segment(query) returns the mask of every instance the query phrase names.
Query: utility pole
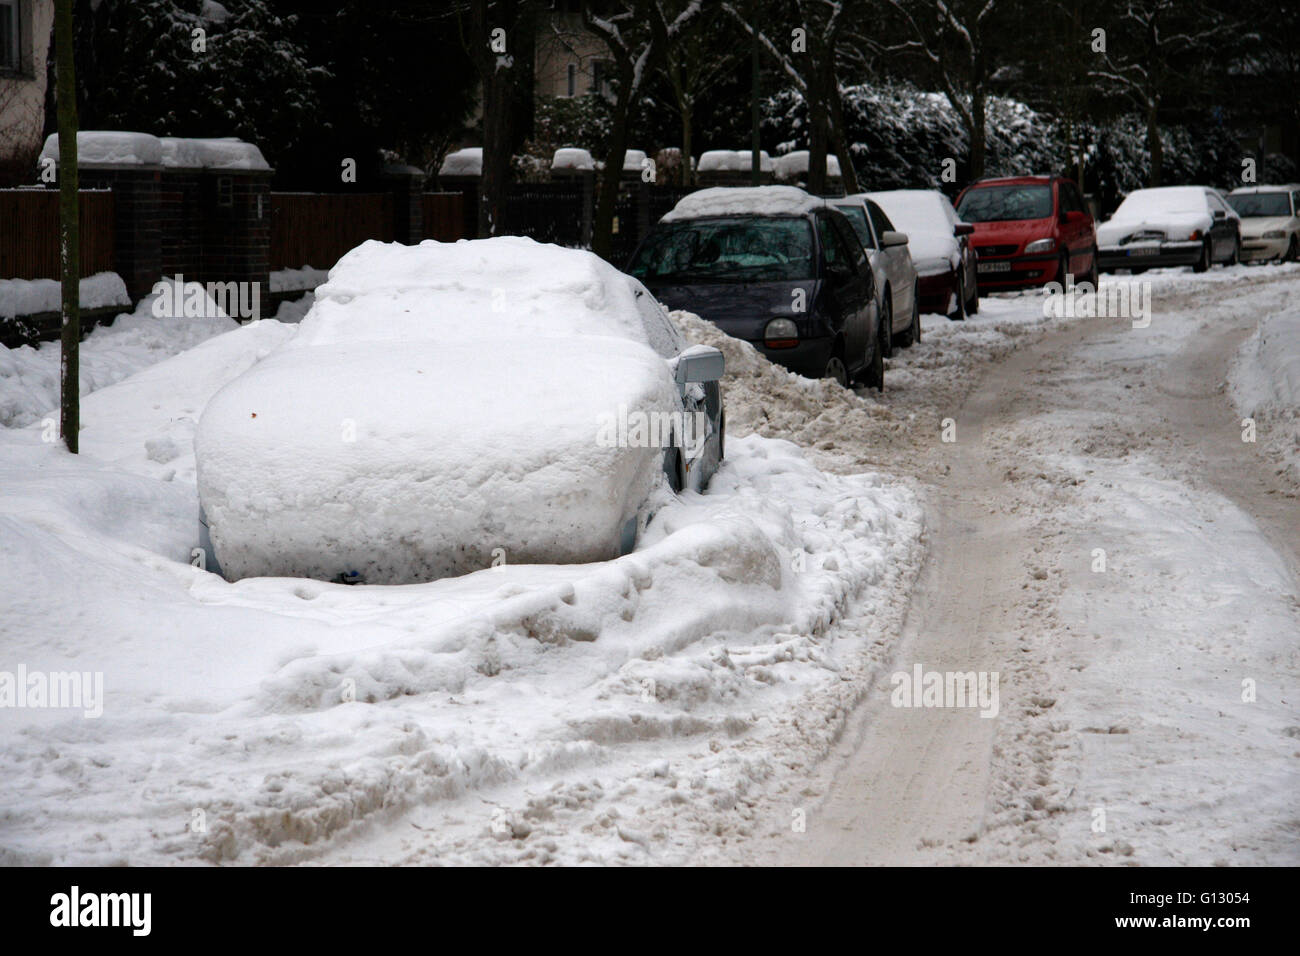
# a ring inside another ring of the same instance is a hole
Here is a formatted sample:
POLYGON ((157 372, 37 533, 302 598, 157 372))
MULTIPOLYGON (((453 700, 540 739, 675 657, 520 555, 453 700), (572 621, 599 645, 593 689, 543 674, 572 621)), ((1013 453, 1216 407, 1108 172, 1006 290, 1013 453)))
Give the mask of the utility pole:
POLYGON ((59 150, 61 301, 61 403, 60 430, 68 451, 78 453, 79 412, 79 283, 80 279, 77 120, 73 28, 73 0, 56 0, 55 28, 57 112, 59 150))

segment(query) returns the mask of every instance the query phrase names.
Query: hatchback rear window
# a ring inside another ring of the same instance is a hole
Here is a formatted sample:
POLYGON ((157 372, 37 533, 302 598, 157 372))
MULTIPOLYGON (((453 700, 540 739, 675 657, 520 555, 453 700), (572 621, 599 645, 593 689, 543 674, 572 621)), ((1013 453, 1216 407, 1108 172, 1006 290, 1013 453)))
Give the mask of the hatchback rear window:
POLYGON ((660 224, 637 252, 628 270, 633 275, 647 282, 673 281, 683 284, 706 282, 745 282, 805 279, 814 277, 811 229, 806 219, 790 217, 728 217, 711 219, 681 220, 660 224))
POLYGON ((965 222, 980 222, 1026 220, 1050 218, 1053 210, 1051 185, 1008 185, 972 188, 963 197, 957 211, 959 217, 965 222))

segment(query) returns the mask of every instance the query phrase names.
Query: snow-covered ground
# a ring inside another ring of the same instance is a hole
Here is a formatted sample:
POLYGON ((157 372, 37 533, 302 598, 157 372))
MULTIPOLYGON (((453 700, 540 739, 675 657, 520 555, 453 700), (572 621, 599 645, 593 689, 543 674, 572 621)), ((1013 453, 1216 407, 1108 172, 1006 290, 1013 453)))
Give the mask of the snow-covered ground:
MULTIPOLYGON (((85 397, 80 458, 42 440, 40 425, 0 432, 0 641, 5 671, 102 673, 102 717, 66 710, 0 709, 0 765, 9 783, 1 800, 0 853, 7 862, 282 861, 317 857, 405 811, 434 803, 468 819, 465 839, 445 849, 463 859, 648 860, 654 835, 630 819, 596 839, 581 831, 557 834, 550 851, 520 840, 537 808, 506 812, 485 801, 495 787, 545 788, 551 802, 591 805, 602 787, 629 819, 645 808, 676 816, 683 793, 708 796, 702 815, 727 813, 739 796, 780 771, 782 750, 815 750, 842 713, 841 681, 867 663, 873 649, 835 636, 833 622, 855 600, 892 608, 919 560, 920 508, 911 491, 878 475, 833 476, 820 473, 788 442, 736 435, 711 490, 659 511, 633 555, 597 565, 509 566, 425 585, 356 588, 295 579, 250 579, 231 585, 188 564, 198 529, 192 439, 197 416, 216 389, 295 336, 298 328, 266 319, 178 350, 196 331, 169 327, 177 355, 85 397)), ((84 346, 89 360, 116 343, 91 336, 84 346)))
MULTIPOLYGON (((57 347, 14 351, 40 373, 17 377, 14 352, 0 355, 6 429, 0 429, 0 671, 103 673, 102 717, 71 710, 0 708, 0 862, 108 863, 259 862, 730 862, 762 859, 768 832, 790 831, 791 807, 809 808, 809 835, 850 715, 868 713, 886 675, 916 650, 904 627, 934 513, 965 497, 988 529, 1018 528, 1014 615, 1004 631, 986 595, 968 618, 1007 675, 988 778, 988 822, 980 840, 927 843, 914 862, 1217 862, 1239 845, 1247 862, 1294 859, 1294 738, 1296 582, 1252 518, 1178 462, 1178 430, 1158 431, 1156 403, 1141 428, 1115 416, 1142 377, 1225 317, 1259 314, 1265 349, 1244 346, 1233 393, 1271 423, 1288 415, 1273 364, 1296 345, 1283 315, 1300 270, 1237 268, 1196 276, 1174 269, 1109 282, 1149 281, 1157 299, 1153 326, 1139 333, 1122 320, 1079 369, 1066 361, 1005 375, 995 383, 1025 407, 1023 419, 987 418, 991 483, 973 484, 974 458, 953 457, 937 436, 946 417, 963 427, 972 385, 1052 332, 1087 320, 1045 319, 1039 295, 989 297, 965 324, 926 315, 924 342, 894 355, 881 398, 795 377, 689 315, 674 316, 688 337, 727 352, 728 459, 709 491, 660 510, 633 555, 593 565, 500 567, 429 584, 351 588, 308 580, 254 578, 231 584, 188 564, 196 539, 194 424, 212 393, 298 334, 295 324, 124 319, 86 339, 83 417, 82 456, 42 440, 41 418, 56 402, 57 347), (1106 835, 1089 829, 1096 806, 1110 810, 1106 835), (1089 570, 1093 547, 1110 555, 1104 576, 1089 570), (1241 702, 1241 679, 1256 680, 1259 704, 1241 702)), ((977 566, 985 548, 979 533, 959 546, 977 566)), ((831 838, 851 847, 849 828, 831 838)))

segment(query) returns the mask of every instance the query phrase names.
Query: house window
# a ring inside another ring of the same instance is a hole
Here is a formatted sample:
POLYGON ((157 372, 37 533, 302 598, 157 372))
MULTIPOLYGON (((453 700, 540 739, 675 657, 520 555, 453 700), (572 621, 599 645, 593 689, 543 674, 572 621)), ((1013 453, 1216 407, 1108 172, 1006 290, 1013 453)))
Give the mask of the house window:
POLYGON ((592 81, 591 92, 607 97, 611 95, 610 81, 612 73, 609 62, 602 60, 594 60, 592 68, 592 81))
POLYGON ((0 71, 18 72, 21 68, 20 43, 21 36, 20 19, 20 0, 0 0, 0 71))
POLYGON ((577 65, 573 63, 569 63, 567 69, 567 96, 571 98, 576 95, 577 81, 577 65))

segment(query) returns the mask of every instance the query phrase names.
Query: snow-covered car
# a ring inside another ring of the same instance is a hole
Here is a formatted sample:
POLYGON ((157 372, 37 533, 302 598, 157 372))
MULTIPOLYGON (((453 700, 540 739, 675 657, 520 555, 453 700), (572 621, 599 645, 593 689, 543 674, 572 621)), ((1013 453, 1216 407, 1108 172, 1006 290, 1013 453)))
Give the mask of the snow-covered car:
POLYGON ((1245 260, 1271 260, 1300 261, 1300 184, 1271 186, 1266 185, 1243 187, 1233 190, 1226 198, 1228 203, 1241 218, 1241 257, 1245 260))
POLYGON ((1239 216, 1216 189, 1200 186, 1172 186, 1136 190, 1128 194, 1110 219, 1097 228, 1100 271, 1127 269, 1137 272, 1153 267, 1191 265, 1196 272, 1207 271, 1213 263, 1235 264, 1240 256, 1239 216))
POLYGON ((890 331, 888 356, 894 344, 905 348, 922 339, 917 273, 908 248, 908 234, 894 230, 893 225, 879 205, 860 194, 831 201, 849 220, 865 249, 881 294, 882 307, 888 312, 883 323, 890 331))
POLYGON ((831 378, 846 386, 854 380, 882 389, 888 334, 882 331, 883 314, 871 265, 849 221, 837 210, 796 186, 720 187, 700 190, 683 197, 640 243, 627 268, 666 305, 698 314, 732 336, 749 342, 772 361, 809 378, 831 378))
POLYGON ((546 245, 518 236, 408 246, 367 241, 338 260, 293 339, 214 395, 202 414, 195 437, 198 490, 215 557, 226 577, 285 576, 389 584, 425 581, 489 567, 494 563, 582 563, 609 559, 628 552, 666 488, 703 490, 722 459, 725 421, 719 384, 724 358, 717 349, 688 345, 645 286, 588 252, 546 245))
POLYGON ((894 190, 862 194, 864 198, 877 204, 896 227, 908 235, 910 256, 919 278, 918 289, 921 311, 961 319, 978 312, 979 302, 976 269, 976 256, 970 243, 973 225, 960 221, 950 200, 938 190, 894 190))

